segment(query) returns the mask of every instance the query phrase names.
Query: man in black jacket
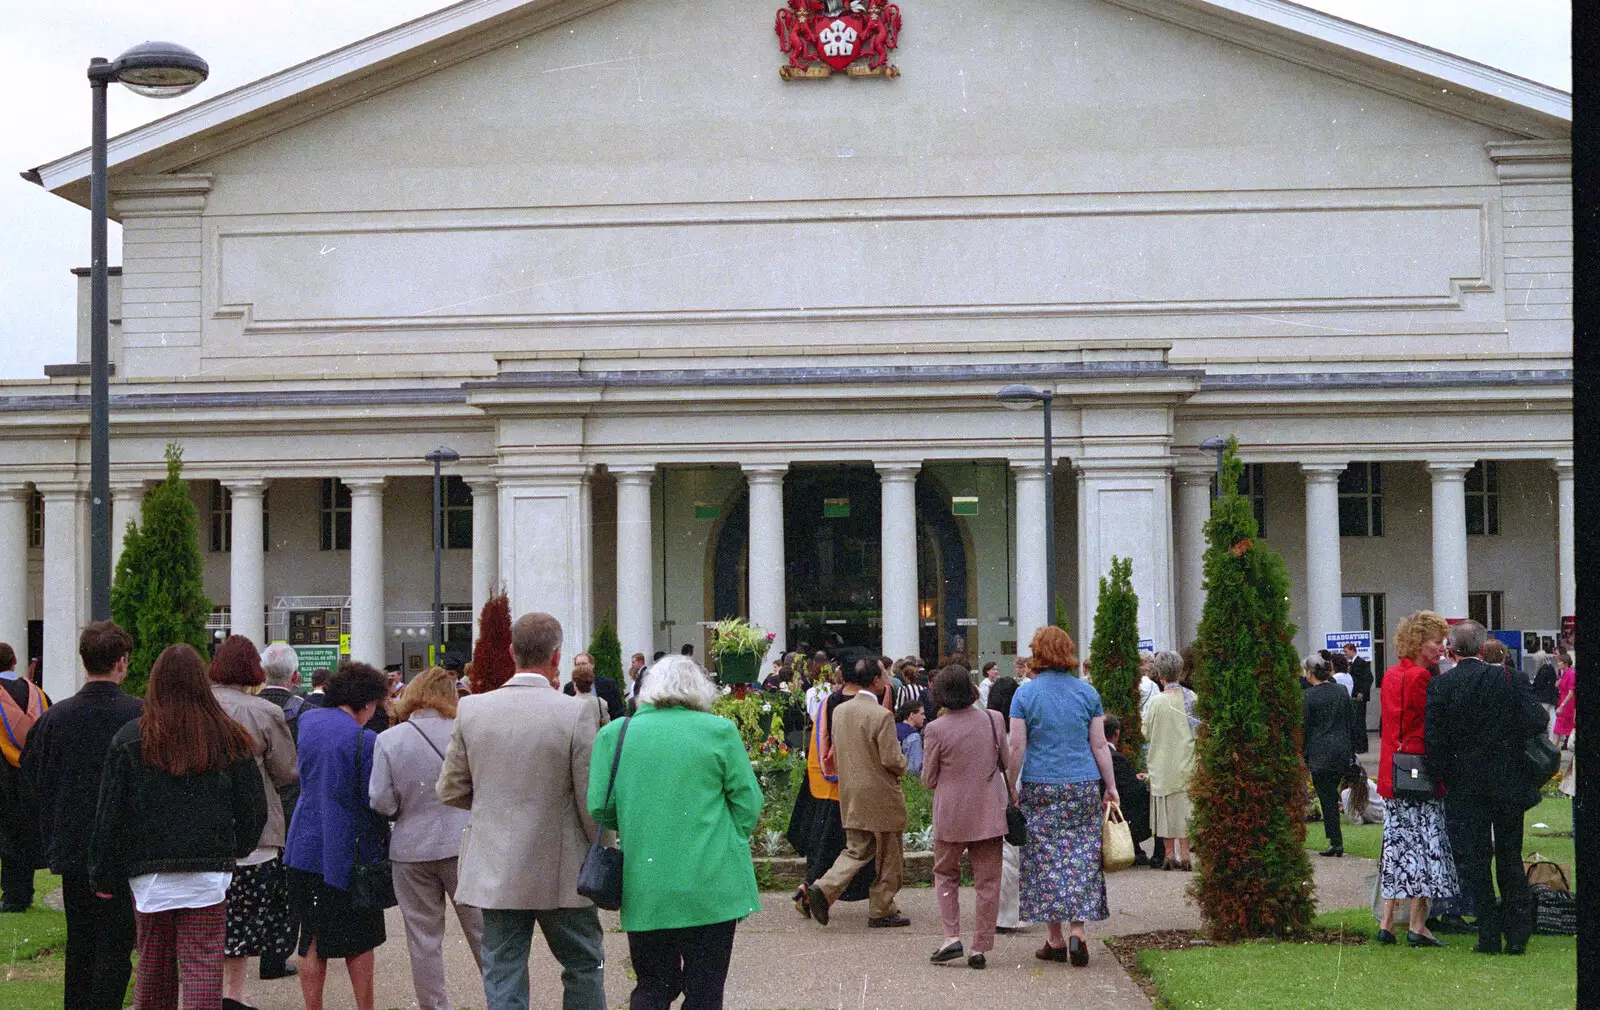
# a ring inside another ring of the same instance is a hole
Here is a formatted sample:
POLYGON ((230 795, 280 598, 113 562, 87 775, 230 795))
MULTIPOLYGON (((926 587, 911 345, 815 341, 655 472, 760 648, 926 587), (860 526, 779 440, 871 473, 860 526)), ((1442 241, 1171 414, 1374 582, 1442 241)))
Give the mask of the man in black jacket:
POLYGON ((1105 718, 1104 735, 1110 748, 1115 782, 1120 799, 1122 812, 1130 830, 1135 847, 1135 866, 1159 865, 1146 856, 1140 846, 1151 837, 1149 785, 1144 775, 1137 773, 1130 759, 1118 749, 1121 721, 1116 715, 1107 714, 1105 718))
POLYGON ((617 720, 627 714, 618 684, 610 676, 597 678, 592 657, 587 653, 580 653, 574 656, 572 678, 563 688, 563 693, 569 696, 594 693, 606 703, 609 720, 617 720))
POLYGON ((1367 727, 1367 708, 1374 685, 1374 676, 1370 661, 1360 656, 1356 643, 1348 642, 1343 646, 1353 684, 1350 694, 1355 712, 1354 738, 1356 745, 1355 750, 1359 753, 1366 753, 1369 746, 1367 727))
POLYGON ((1341 686, 1331 680, 1329 666, 1319 655, 1306 660, 1304 667, 1310 687, 1302 693, 1303 753, 1315 789, 1329 846, 1321 855, 1335 858, 1343 855, 1340 789, 1344 775, 1353 763, 1353 727, 1354 711, 1349 696, 1341 686))
POLYGON ((16 654, 11 644, 0 642, 0 687, 5 693, 0 696, 0 715, 4 715, 4 725, 0 729, 0 831, 0 913, 19 913, 27 911, 33 904, 35 871, 42 866, 37 805, 20 769, 20 754, 31 728, 49 707, 50 699, 26 675, 18 676, 16 654))
POLYGON ((50 869, 61 876, 67 930, 64 1001, 68 1010, 120 1010, 131 972, 131 953, 137 941, 131 893, 125 885, 108 897, 98 896, 89 879, 88 856, 102 773, 113 736, 126 724, 140 716, 143 702, 121 691, 133 643, 128 634, 110 620, 89 624, 80 635, 79 652, 88 678, 77 694, 52 706, 30 730, 22 755, 22 772, 33 789, 40 808, 42 846, 50 869))
POLYGON ((1459 855, 1461 880, 1475 903, 1479 953, 1500 953, 1503 935, 1507 954, 1523 954, 1532 928, 1529 892, 1521 857, 1524 812, 1538 802, 1537 790, 1522 755, 1528 737, 1545 729, 1543 710, 1531 697, 1525 677, 1511 677, 1503 667, 1488 665, 1478 658, 1487 634, 1478 622, 1462 621, 1450 628, 1450 649, 1458 663, 1448 672, 1433 679, 1428 686, 1425 720, 1425 744, 1430 771, 1443 779, 1449 803, 1460 809, 1467 836, 1463 845, 1451 845, 1459 855), (1496 903, 1495 880, 1500 888, 1496 903))

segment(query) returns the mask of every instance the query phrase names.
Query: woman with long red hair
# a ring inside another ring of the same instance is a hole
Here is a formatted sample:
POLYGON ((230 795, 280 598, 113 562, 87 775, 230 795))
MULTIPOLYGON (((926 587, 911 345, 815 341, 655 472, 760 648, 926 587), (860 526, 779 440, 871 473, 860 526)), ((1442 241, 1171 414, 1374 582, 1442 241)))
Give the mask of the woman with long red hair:
POLYGON ((181 979, 185 1010, 221 1010, 226 896, 236 862, 254 851, 268 817, 265 793, 249 733, 225 714, 211 692, 204 661, 189 644, 166 647, 152 666, 142 717, 116 733, 107 757, 89 855, 89 869, 98 891, 109 892, 125 879, 134 897, 140 957, 135 980, 135 1004, 143 1010, 177 1009, 181 979))

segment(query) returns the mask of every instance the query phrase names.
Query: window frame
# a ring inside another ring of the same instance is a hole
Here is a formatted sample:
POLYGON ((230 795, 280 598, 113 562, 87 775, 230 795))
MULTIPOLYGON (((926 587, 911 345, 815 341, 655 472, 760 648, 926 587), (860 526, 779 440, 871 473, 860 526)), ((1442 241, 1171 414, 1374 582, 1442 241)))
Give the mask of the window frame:
POLYGON ((1468 618, 1477 621, 1487 630, 1504 630, 1504 592, 1500 590, 1468 590, 1468 618))
POLYGON ((1349 464, 1338 480, 1339 532, 1341 537, 1383 537, 1383 487, 1381 461, 1357 461, 1349 464), (1358 511, 1360 519, 1358 523, 1347 522, 1347 515, 1354 517, 1358 511), (1360 487, 1354 477, 1361 474, 1360 487))
POLYGON ((1464 475, 1465 516, 1466 532, 1468 536, 1497 536, 1501 534, 1500 489, 1498 460, 1479 460, 1464 475), (1474 517, 1478 520, 1478 529, 1474 530, 1474 517))
MULTIPOLYGON (((210 514, 210 551, 214 553, 231 553, 232 527, 232 512, 231 489, 220 481, 213 481, 210 514)), ((270 516, 269 489, 263 488, 262 495, 263 552, 270 550, 270 516)))
POLYGON ((321 478, 319 493, 319 551, 334 551, 349 550, 351 542, 351 497, 349 487, 337 478, 321 478))
POLYGON ((45 515, 43 494, 35 488, 31 493, 29 504, 28 545, 29 549, 42 549, 44 545, 44 523, 45 515))
MULTIPOLYGON (((1341 619, 1344 601, 1352 599, 1361 601, 1362 623, 1368 626, 1356 630, 1369 631, 1372 635, 1372 662, 1375 676, 1387 668, 1386 600, 1384 593, 1341 593, 1341 619)), ((1317 648, 1322 648, 1316 643, 1312 643, 1317 648)))
MULTIPOLYGON (((446 475, 443 481, 441 508, 443 536, 443 548, 448 550, 471 549, 473 534, 472 516, 474 507, 472 491, 463 478, 456 475, 446 475), (451 521, 462 522, 464 518, 465 542, 457 534, 464 531, 453 526, 451 521)), ((430 529, 429 541, 431 545, 432 533, 430 529)))

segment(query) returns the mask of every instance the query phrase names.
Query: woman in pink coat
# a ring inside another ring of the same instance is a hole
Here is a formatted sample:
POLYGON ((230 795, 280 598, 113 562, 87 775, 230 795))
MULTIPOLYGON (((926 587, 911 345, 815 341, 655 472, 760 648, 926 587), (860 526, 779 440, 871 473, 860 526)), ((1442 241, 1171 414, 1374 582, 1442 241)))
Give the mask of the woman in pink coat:
POLYGON ((934 677, 929 691, 935 706, 947 710, 924 728, 923 783, 933 791, 934 883, 946 940, 929 958, 934 964, 955 960, 965 954, 959 932, 960 854, 967 851, 973 870, 976 894, 976 921, 968 966, 979 970, 986 966, 985 953, 993 948, 1002 870, 1002 842, 1007 829, 1006 810, 1009 799, 1005 773, 1005 728, 997 714, 974 706, 978 694, 967 670, 956 664, 943 669, 934 677))

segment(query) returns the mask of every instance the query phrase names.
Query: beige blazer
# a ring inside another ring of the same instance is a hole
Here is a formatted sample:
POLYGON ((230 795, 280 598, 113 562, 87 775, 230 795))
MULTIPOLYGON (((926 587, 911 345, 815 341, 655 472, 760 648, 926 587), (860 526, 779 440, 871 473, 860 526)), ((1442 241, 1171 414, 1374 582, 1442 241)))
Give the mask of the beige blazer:
POLYGON ((282 709, 272 701, 249 694, 237 687, 226 685, 212 685, 212 692, 227 716, 245 727, 255 741, 258 767, 262 777, 268 814, 257 848, 282 848, 285 844, 286 831, 285 816, 277 789, 298 781, 297 751, 282 709))
POLYGON ((578 874, 588 847, 598 836, 586 802, 591 751, 597 727, 595 707, 554 690, 542 673, 518 673, 497 691, 462 698, 437 785, 440 801, 472 811, 461 841, 455 901, 487 909, 545 909, 587 907, 591 903, 576 892, 578 874))
POLYGON ((833 719, 831 742, 838 773, 842 822, 845 828, 877 832, 904 831, 908 824, 907 811, 899 780, 907 768, 907 760, 899 745, 892 715, 870 692, 863 690, 837 707, 833 719))

